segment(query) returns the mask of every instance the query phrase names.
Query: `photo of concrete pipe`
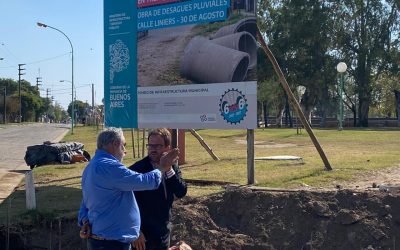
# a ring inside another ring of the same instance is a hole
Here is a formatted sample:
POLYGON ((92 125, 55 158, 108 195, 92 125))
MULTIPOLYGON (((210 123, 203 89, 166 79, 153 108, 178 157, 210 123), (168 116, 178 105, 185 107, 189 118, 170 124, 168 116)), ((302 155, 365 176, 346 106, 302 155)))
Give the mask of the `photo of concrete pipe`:
POLYGON ((183 57, 181 61, 180 73, 184 77, 198 83, 208 83, 231 82, 239 82, 244 80, 246 76, 250 61, 250 57, 248 53, 226 47, 215 43, 204 37, 196 36, 189 42, 184 51, 183 57))
POLYGON ((250 58, 249 69, 252 69, 256 67, 257 63, 257 44, 255 39, 249 32, 243 31, 244 32, 240 32, 228 35, 211 40, 213 43, 226 47, 248 53, 250 58))
POLYGON ((256 37, 257 28, 256 17, 248 17, 250 18, 245 18, 240 20, 234 24, 222 27, 212 36, 212 39, 215 39, 224 36, 232 34, 239 32, 246 31, 250 33, 254 37, 256 37))

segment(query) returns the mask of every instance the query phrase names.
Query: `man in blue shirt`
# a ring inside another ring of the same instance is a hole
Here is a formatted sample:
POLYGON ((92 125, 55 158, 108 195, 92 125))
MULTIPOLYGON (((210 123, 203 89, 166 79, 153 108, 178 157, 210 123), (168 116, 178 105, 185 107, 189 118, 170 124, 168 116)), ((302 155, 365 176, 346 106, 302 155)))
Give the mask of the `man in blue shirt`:
POLYGON ((178 159, 178 150, 174 150, 164 155, 161 159, 159 168, 144 174, 138 173, 127 168, 122 163, 123 158, 126 153, 125 148, 125 138, 121 129, 113 128, 108 128, 100 133, 97 139, 97 149, 95 155, 83 172, 82 179, 82 189, 83 197, 78 218, 78 222, 81 227, 81 237, 85 238, 89 236, 88 243, 88 249, 116 249, 126 250, 130 249, 130 243, 138 238, 141 223, 139 211, 133 191, 140 191, 157 189, 161 181, 161 177, 162 173, 169 169, 172 163, 178 159))

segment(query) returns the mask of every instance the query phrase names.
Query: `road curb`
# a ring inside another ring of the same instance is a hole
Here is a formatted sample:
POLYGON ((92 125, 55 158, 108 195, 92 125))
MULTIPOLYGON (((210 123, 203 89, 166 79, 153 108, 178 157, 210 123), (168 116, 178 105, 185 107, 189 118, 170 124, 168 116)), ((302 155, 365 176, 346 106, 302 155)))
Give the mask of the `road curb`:
MULTIPOLYGON (((21 183, 25 176, 25 172, 30 171, 30 167, 25 164, 20 164, 22 165, 17 166, 15 170, 4 171, 0 171, 0 204, 2 204, 4 200, 8 198, 15 190, 21 183)), ((69 131, 70 130, 65 130, 62 134, 58 136, 53 140, 51 141, 58 142, 69 132, 69 131)))

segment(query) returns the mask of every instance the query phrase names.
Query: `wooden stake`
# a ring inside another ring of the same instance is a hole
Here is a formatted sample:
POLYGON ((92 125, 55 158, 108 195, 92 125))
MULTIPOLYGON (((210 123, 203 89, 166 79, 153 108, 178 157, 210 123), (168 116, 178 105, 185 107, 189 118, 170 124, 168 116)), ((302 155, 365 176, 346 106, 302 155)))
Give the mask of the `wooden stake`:
POLYGON ((264 39, 259 29, 257 27, 257 33, 258 41, 260 42, 261 46, 271 62, 282 86, 284 89, 290 101, 293 105, 297 112, 302 123, 309 135, 321 158, 325 165, 325 170, 333 170, 322 148, 319 143, 302 111, 298 102, 291 90, 284 76, 282 71, 277 62, 275 57, 266 44, 264 39))
POLYGON ((138 158, 140 158, 140 132, 138 128, 137 130, 137 150, 138 158))
POLYGON ((198 140, 203 147, 211 156, 215 161, 219 161, 220 159, 219 157, 215 155, 212 149, 212 148, 209 147, 201 136, 193 129, 189 129, 190 133, 198 140))
POLYGON ((142 144, 142 157, 144 157, 145 147, 145 133, 146 129, 143 129, 142 144))
POLYGON ((254 129, 248 129, 247 132, 247 170, 248 184, 253 184, 255 183, 254 172, 254 129))
POLYGON ((134 135, 134 129, 131 129, 131 138, 133 149, 132 148, 133 154, 133 158, 136 158, 135 146, 134 135))

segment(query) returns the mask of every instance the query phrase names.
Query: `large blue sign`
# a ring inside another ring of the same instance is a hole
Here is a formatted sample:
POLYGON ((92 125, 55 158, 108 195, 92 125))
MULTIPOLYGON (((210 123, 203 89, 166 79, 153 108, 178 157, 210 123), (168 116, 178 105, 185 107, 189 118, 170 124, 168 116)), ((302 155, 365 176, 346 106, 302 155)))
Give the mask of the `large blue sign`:
POLYGON ((138 10, 138 31, 166 28, 169 27, 199 23, 206 23, 224 20, 227 18, 227 9, 229 8, 230 0, 193 0, 191 1, 186 1, 177 3, 144 8, 138 10))
POLYGON ((137 23, 137 0, 116 1, 110 0, 104 0, 104 85, 105 125, 109 127, 136 128, 138 123, 137 118, 137 23))

